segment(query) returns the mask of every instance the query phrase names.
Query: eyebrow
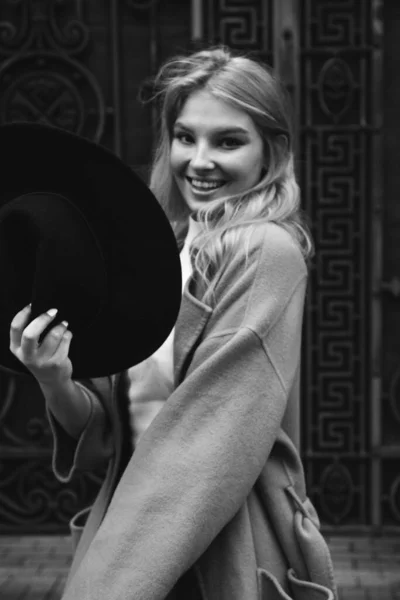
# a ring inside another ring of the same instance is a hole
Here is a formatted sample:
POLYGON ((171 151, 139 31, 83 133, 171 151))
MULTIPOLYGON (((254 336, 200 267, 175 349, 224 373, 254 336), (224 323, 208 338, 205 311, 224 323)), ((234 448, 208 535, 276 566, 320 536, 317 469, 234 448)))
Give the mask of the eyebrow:
MULTIPOLYGON (((240 134, 249 135, 249 131, 248 130, 241 127, 235 126, 237 127, 226 127, 216 128, 213 132, 217 133, 218 134, 240 134)), ((186 130, 191 131, 191 128, 187 125, 178 121, 176 121, 174 125, 174 127, 179 127, 186 130)))

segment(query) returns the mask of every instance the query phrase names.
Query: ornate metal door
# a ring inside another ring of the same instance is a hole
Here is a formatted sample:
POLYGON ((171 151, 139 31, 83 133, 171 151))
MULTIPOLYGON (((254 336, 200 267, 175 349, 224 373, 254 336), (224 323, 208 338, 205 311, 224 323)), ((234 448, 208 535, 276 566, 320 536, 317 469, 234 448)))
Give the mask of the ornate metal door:
MULTIPOLYGON (((0 122, 35 121, 53 125, 81 134, 110 148, 144 177, 150 158, 152 142, 153 113, 137 99, 140 83, 152 74, 160 61, 178 48, 187 48, 190 43, 190 3, 171 0, 159 3, 155 0, 2 0, 0 4, 0 122)), ((51 470, 51 439, 40 389, 33 380, 0 371, 0 532, 65 531, 69 519, 77 510, 91 503, 101 480, 102 474, 78 474, 70 485, 59 485, 51 470)))
MULTIPOLYGON (((138 84, 167 56, 179 50, 221 42, 254 55, 274 66, 288 86, 293 100, 303 204, 311 219, 317 253, 311 270, 304 331, 302 431, 303 456, 309 492, 326 527, 346 529, 400 525, 398 459, 399 408, 397 399, 400 382, 398 299, 400 284, 393 280, 381 296, 382 182, 380 170, 382 137, 381 111, 382 27, 381 0, 190 0, 103 2, 90 1, 10 0, 0 3, 0 114, 2 121, 29 115, 80 131, 114 149, 134 167, 145 173, 152 141, 152 113, 135 102, 138 84)), ((69 515, 91 498, 98 484, 94 475, 77 478, 71 486, 59 486, 51 475, 49 461, 50 444, 40 398, 35 387, 2 375, 0 382, 0 442, 2 452, 0 486, 0 529, 5 530, 63 530, 69 515)), ((393 202, 388 220, 392 237, 384 238, 386 280, 399 272, 386 244, 395 238, 398 210, 393 202)))
POLYGON ((374 391, 375 411, 376 422, 372 423, 371 432, 373 456, 373 477, 375 481, 374 523, 382 523, 391 530, 400 526, 400 265, 400 204, 399 200, 400 182, 399 162, 400 148, 400 120, 398 108, 400 99, 400 80, 397 57, 400 51, 399 27, 400 23, 400 3, 387 1, 384 5, 383 16, 385 29, 384 42, 383 85, 383 174, 382 189, 384 202, 376 204, 375 218, 376 226, 375 231, 378 241, 375 245, 377 256, 374 280, 374 308, 378 325, 373 345, 374 391))
POLYGON ((373 371, 372 350, 379 326, 372 302, 373 270, 377 268, 377 218, 381 201, 381 117, 382 19, 379 0, 322 1, 302 0, 300 4, 300 118, 301 178, 306 209, 311 218, 316 246, 316 255, 311 275, 304 348, 303 411, 303 437, 304 459, 310 493, 324 521, 338 529, 382 526, 384 521, 376 521, 375 516, 380 499, 378 489, 379 474, 375 468, 373 432, 379 427, 377 410, 380 400, 373 371))
MULTIPOLYGON (((394 390, 400 387, 399 352, 392 354, 398 345, 399 328, 393 327, 388 349, 390 355, 391 385, 382 397, 380 389, 380 295, 373 295, 380 277, 382 125, 381 121, 382 61, 382 2, 378 0, 264 0, 241 2, 233 0, 197 0, 197 11, 203 16, 195 33, 200 40, 221 41, 232 47, 252 51, 273 65, 291 92, 297 133, 298 167, 304 207, 310 217, 317 254, 311 269, 304 331, 302 398, 302 446, 309 493, 327 529, 355 529, 399 525, 399 470, 396 464, 398 449, 389 456, 388 440, 398 437, 399 409, 394 390)), ((398 292, 400 284, 397 280, 391 289, 398 292)))
MULTIPOLYGON (((100 64, 88 66, 82 59, 89 51, 94 39, 83 19, 81 3, 49 2, 11 0, 0 3, 0 115, 2 123, 21 120, 42 122, 77 132, 96 141, 105 141, 117 150, 118 146, 112 123, 118 112, 108 76, 111 72, 115 82, 116 72, 112 61, 103 69, 96 68, 100 64)), ((50 467, 51 445, 50 432, 44 412, 44 402, 39 388, 34 381, 24 377, 17 377, 2 371, 0 375, 0 530, 5 531, 52 531, 64 528, 80 499, 91 498, 98 485, 98 477, 93 474, 77 476, 70 486, 61 486, 55 479, 50 467)), ((1 282, 2 289, 6 288, 7 282, 1 282)))

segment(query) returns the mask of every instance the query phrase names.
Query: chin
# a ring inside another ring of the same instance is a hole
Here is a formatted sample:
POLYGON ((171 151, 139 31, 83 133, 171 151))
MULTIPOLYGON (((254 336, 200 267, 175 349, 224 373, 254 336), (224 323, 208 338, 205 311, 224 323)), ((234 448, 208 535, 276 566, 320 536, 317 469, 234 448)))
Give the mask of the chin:
POLYGON ((186 202, 186 204, 191 214, 195 213, 201 208, 203 208, 204 204, 190 202, 186 202))

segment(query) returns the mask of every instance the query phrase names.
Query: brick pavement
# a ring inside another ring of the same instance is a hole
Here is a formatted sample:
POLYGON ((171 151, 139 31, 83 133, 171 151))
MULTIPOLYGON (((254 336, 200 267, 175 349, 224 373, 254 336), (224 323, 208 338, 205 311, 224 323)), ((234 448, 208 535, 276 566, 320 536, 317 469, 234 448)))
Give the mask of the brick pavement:
MULTIPOLYGON (((61 595, 71 558, 70 543, 68 537, 48 536, 25 536, 21 537, 1 536, 0 541, 0 600, 59 600, 61 595)), ((352 537, 326 537, 331 550, 340 592, 340 600, 400 600, 400 537, 368 537, 364 536, 352 537)))
POLYGON ((71 549, 68 537, 48 536, 0 536, 0 600, 58 600, 61 596, 71 559, 71 549))

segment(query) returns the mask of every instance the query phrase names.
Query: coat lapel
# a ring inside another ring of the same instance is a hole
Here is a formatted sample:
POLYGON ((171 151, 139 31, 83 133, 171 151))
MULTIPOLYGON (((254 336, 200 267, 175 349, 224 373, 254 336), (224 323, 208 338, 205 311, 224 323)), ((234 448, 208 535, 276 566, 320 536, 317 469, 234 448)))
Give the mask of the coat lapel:
POLYGON ((191 276, 185 286, 182 298, 181 306, 175 329, 174 346, 174 372, 175 386, 179 385, 183 378, 195 350, 200 341, 201 335, 212 312, 212 308, 199 300, 195 295, 195 281, 191 276))

